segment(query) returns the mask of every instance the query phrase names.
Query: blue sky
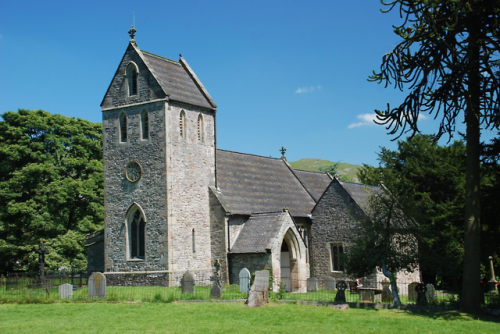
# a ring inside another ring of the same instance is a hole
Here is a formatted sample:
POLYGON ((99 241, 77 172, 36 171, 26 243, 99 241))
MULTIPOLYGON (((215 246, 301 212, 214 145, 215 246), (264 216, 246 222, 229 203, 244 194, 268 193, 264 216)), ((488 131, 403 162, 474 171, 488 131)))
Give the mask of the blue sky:
MULTIPOLYGON (((136 41, 140 49, 176 60, 181 52, 218 105, 217 124, 218 148, 279 158, 282 144, 286 147, 288 161, 304 158, 316 158, 360 164, 377 165, 377 153, 380 146, 396 148, 384 127, 371 123, 375 109, 384 109, 388 102, 395 105, 404 99, 404 93, 367 81, 367 77, 380 66, 383 54, 390 51, 399 41, 391 26, 401 22, 397 13, 383 14, 378 0, 341 1, 336 0, 198 1, 93 1, 14 1, 0 0, 0 113, 20 109, 39 109, 101 123, 100 104, 128 44, 128 32, 135 12, 136 41)), ((425 134, 437 131, 437 123, 428 117, 419 121, 425 134)))

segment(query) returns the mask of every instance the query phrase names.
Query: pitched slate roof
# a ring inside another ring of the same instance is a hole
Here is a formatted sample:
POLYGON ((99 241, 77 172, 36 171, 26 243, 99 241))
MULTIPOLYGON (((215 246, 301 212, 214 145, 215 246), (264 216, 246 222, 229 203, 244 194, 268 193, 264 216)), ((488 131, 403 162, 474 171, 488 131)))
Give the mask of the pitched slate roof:
POLYGON ((285 218, 287 213, 279 212, 275 212, 273 213, 264 213, 252 215, 244 225, 238 237, 229 253, 237 254, 246 253, 266 253, 268 249, 271 249, 273 243, 282 226, 282 222, 285 218))
POLYGON ((369 197, 374 193, 380 192, 380 187, 373 186, 369 186, 361 184, 346 182, 339 181, 339 182, 355 201, 360 205, 363 210, 367 209, 369 205, 369 197))
POLYGON ((293 171, 303 185, 309 192, 312 196, 316 202, 318 201, 332 180, 327 173, 315 172, 295 169, 293 171))
POLYGON ((220 190, 220 195, 228 210, 233 214, 250 215, 254 213, 281 211, 285 206, 289 209, 292 216, 301 217, 307 217, 316 203, 294 174, 289 166, 281 159, 258 156, 222 150, 217 150, 217 185, 220 190))
POLYGON ((179 62, 164 58, 145 51, 141 51, 146 63, 159 83, 169 96, 171 100, 177 101, 197 106, 214 109, 216 106, 207 92, 187 63, 182 56, 179 62))

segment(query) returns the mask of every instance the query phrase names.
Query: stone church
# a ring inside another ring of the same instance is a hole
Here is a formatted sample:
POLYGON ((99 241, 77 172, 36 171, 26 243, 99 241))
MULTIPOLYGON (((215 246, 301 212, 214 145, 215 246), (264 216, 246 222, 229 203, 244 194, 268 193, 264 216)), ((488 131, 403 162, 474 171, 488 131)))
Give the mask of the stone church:
POLYGON ((187 270, 195 274, 212 272, 215 260, 220 260, 223 281, 227 283, 238 283, 238 272, 245 267, 251 271, 271 269, 276 282, 283 281, 289 290, 304 291, 307 277, 345 277, 341 256, 350 239, 350 225, 366 217, 365 207, 371 189, 359 184, 343 182, 328 174, 293 169, 284 158, 272 158, 217 149, 216 123, 217 105, 182 55, 175 61, 139 49, 134 39, 135 28, 129 31, 131 39, 102 102, 105 199, 105 230, 88 237, 89 268, 94 266, 110 275, 124 273, 183 273, 187 270))

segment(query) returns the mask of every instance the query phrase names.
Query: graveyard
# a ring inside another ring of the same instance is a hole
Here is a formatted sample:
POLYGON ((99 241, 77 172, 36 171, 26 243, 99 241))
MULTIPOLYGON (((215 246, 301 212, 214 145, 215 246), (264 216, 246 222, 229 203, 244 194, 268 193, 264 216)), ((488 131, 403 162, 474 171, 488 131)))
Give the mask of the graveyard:
POLYGON ((444 333, 498 333, 500 325, 494 318, 486 316, 473 316, 455 311, 436 311, 416 312, 397 310, 349 309, 343 311, 324 306, 311 306, 291 304, 272 304, 268 307, 250 308, 241 303, 178 303, 58 303, 46 305, 0 305, 0 333, 23 333, 32 332, 36 329, 37 333, 87 332, 114 333, 154 333, 158 332, 181 333, 257 333, 293 333, 298 332, 307 333, 311 332, 320 333, 444 333))

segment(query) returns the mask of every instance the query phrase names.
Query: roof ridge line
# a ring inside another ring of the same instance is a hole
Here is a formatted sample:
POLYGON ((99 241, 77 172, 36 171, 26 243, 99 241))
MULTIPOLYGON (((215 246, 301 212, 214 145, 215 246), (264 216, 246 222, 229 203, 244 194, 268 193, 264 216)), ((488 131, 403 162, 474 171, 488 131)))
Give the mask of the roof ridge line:
POLYGON ((266 157, 264 156, 248 153, 239 152, 217 148, 217 151, 223 151, 233 153, 245 155, 252 156, 260 157, 262 158, 276 160, 281 160, 281 158, 266 157))
POLYGON ((326 174, 326 172, 314 171, 307 170, 295 168, 292 167, 294 170, 299 171, 314 173, 324 175, 326 174))
POLYGON ((150 56, 156 57, 156 58, 170 62, 180 66, 182 65, 178 62, 174 60, 163 57, 152 53, 147 51, 142 50, 140 51, 150 56))

